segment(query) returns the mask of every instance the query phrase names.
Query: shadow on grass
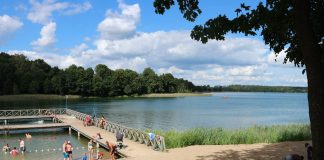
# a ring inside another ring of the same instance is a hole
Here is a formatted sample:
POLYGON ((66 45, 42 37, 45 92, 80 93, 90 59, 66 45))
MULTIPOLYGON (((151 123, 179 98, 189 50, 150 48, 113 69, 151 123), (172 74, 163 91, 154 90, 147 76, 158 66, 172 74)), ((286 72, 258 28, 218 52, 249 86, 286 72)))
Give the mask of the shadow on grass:
POLYGON ((292 142, 285 142, 277 144, 272 144, 266 145, 260 148, 252 149, 243 149, 239 151, 237 150, 230 150, 232 149, 220 151, 209 155, 202 155, 196 156, 196 160, 264 160, 262 159, 271 160, 281 160, 285 155, 294 153, 297 154, 302 155, 306 158, 306 153, 304 149, 304 144, 306 141, 302 142, 298 142, 300 143, 292 142))

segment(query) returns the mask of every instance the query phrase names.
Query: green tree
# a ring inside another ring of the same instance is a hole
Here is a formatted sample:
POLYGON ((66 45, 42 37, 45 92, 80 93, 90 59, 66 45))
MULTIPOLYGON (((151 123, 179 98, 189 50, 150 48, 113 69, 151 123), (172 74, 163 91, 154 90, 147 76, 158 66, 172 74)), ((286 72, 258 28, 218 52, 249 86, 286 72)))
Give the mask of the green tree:
POLYGON ((79 91, 77 83, 78 77, 79 77, 78 72, 78 67, 76 65, 72 65, 66 69, 64 73, 65 73, 65 85, 68 93, 71 94, 78 94, 79 91))
POLYGON ((107 96, 109 93, 111 89, 111 84, 113 71, 107 67, 108 66, 102 64, 98 64, 95 68, 95 73, 93 77, 93 91, 95 95, 100 96, 107 96))
POLYGON ((163 85, 159 79, 158 75, 155 73, 153 69, 149 68, 145 68, 142 75, 143 75, 143 76, 145 83, 146 87, 147 85, 147 93, 159 93, 163 92, 163 85))
POLYGON ((167 74, 163 74, 160 76, 159 77, 159 78, 162 83, 163 87, 163 91, 166 93, 175 93, 176 91, 176 80, 173 76, 172 74, 168 73, 167 74))
MULTIPOLYGON (((292 62, 297 66, 305 67, 308 81, 308 93, 309 113, 311 125, 312 139, 314 150, 314 160, 324 159, 324 106, 324 40, 324 0, 266 0, 266 3, 260 2, 254 9, 242 3, 240 7, 235 10, 237 14, 236 18, 230 19, 225 15, 220 15, 207 21, 204 25, 198 25, 194 27, 191 33, 191 37, 196 40, 206 43, 211 39, 220 40, 224 40, 226 33, 230 32, 235 33, 241 33, 254 36, 258 33, 263 37, 264 41, 277 55, 281 52, 287 52, 285 62, 292 62)), ((177 0, 181 12, 184 18, 190 21, 194 21, 198 15, 202 12, 198 5, 200 0, 177 0)), ((154 0, 155 13, 162 14, 174 4, 174 0, 154 0)))
POLYGON ((13 92, 13 88, 15 77, 15 72, 16 68, 12 63, 12 59, 9 55, 4 53, 0 53, 0 95, 5 94, 12 94, 13 92))

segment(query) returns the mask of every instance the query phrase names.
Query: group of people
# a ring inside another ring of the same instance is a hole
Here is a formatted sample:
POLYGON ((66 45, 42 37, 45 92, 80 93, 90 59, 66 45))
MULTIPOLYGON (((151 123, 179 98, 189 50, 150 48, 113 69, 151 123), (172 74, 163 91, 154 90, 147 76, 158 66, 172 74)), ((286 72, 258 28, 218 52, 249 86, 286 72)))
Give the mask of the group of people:
MULTIPOLYGON (((93 120, 90 115, 86 115, 84 123, 85 128, 87 126, 95 125, 94 124, 94 120, 95 122, 94 117, 96 116, 93 116, 93 120)), ((103 129, 105 128, 103 127, 107 124, 107 120, 103 117, 105 116, 101 116, 100 120, 99 121, 98 126, 103 129)))
POLYGON ((13 156, 15 157, 16 156, 20 153, 19 152, 20 149, 20 152, 23 154, 26 150, 25 144, 24 140, 20 138, 19 140, 19 150, 17 148, 15 147, 14 146, 12 150, 10 146, 8 145, 10 144, 7 144, 3 146, 3 150, 5 153, 9 153, 13 156))
MULTIPOLYGON (((302 155, 296 154, 288 154, 290 155, 286 155, 283 159, 284 160, 304 160, 304 157, 302 155)), ((312 160, 313 158, 312 159, 313 155, 312 157, 313 150, 312 146, 308 143, 305 143, 305 147, 307 154, 307 160, 312 160)))

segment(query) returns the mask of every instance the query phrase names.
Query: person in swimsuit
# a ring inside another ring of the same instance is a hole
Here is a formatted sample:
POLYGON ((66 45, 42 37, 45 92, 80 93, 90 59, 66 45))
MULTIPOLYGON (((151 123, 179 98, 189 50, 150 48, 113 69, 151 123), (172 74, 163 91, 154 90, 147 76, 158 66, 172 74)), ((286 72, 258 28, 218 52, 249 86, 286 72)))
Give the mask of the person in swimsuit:
POLYGON ((66 146, 66 152, 69 156, 68 155, 69 159, 73 160, 71 159, 73 159, 72 153, 73 149, 73 147, 70 141, 69 140, 66 146))
POLYGON ((20 150, 23 154, 24 153, 26 149, 24 140, 20 138, 20 140, 19 138, 20 143, 19 147, 20 145, 20 150))
POLYGON ((68 160, 69 159, 69 155, 70 154, 66 153, 66 149, 67 141, 64 141, 63 145, 62 146, 63 156, 64 160, 68 160))
POLYGON ((31 134, 27 133, 25 135, 27 139, 28 139, 32 138, 31 134))
POLYGON ((116 145, 112 143, 110 143, 107 141, 106 140, 106 144, 109 150, 110 155, 112 158, 112 160, 116 160, 115 159, 116 145))
POLYGON ((90 141, 88 143, 88 150, 90 157, 92 157, 93 151, 93 141, 91 138, 90 141))
POLYGON ((11 150, 10 146, 8 145, 10 144, 6 144, 3 148, 3 151, 6 152, 10 152, 11 150))
POLYGON ((11 150, 10 154, 15 157, 16 156, 20 153, 18 151, 15 146, 12 151, 11 150))

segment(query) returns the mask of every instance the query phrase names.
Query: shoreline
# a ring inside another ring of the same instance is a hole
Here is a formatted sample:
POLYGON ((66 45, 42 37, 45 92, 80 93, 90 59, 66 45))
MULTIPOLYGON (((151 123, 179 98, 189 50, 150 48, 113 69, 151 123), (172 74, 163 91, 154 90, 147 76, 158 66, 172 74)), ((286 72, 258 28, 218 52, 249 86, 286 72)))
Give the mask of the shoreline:
MULTIPOLYGON (((68 99, 79 99, 86 98, 84 99, 101 98, 165 98, 180 97, 199 96, 212 96, 212 93, 154 93, 152 94, 148 94, 131 96, 127 96, 107 97, 94 97, 96 96, 83 97, 80 95, 67 95, 68 97, 68 99)), ((0 101, 10 101, 29 100, 65 100, 66 98, 66 96, 65 95, 45 94, 17 94, 13 95, 0 95, 0 101)))
POLYGON ((200 96, 212 96, 213 94, 214 93, 198 92, 195 92, 191 93, 157 93, 147 94, 136 96, 134 97, 149 98, 166 98, 179 97, 183 97, 200 96))

